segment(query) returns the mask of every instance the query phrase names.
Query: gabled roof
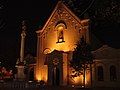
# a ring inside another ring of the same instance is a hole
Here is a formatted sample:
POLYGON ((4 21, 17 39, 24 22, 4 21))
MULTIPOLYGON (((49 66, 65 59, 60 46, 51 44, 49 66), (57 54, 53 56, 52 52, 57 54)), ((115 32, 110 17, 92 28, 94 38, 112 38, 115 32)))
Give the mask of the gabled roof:
POLYGON ((96 50, 92 52, 96 60, 97 59, 120 59, 120 49, 116 49, 108 46, 109 45, 103 45, 103 46, 96 50))
POLYGON ((65 4, 64 5, 62 1, 58 1, 58 3, 57 4, 52 12, 52 13, 48 19, 44 26, 41 30, 35 31, 38 33, 43 31, 46 27, 50 21, 52 17, 53 17, 59 6, 61 6, 72 16, 80 23, 82 22, 80 20, 70 9, 69 10, 65 4))

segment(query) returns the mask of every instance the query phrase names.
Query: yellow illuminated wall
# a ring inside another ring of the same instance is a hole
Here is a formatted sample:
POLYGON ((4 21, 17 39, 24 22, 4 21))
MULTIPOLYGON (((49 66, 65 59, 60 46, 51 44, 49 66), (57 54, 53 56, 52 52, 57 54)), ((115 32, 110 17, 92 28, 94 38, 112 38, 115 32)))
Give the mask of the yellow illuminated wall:
MULTIPOLYGON (((84 78, 83 73, 82 75, 75 77, 71 77, 70 75, 70 83, 73 85, 78 85, 82 87, 83 85, 84 87, 84 78)), ((90 72, 91 71, 87 70, 85 72, 85 86, 88 87, 91 85, 90 78, 90 72)), ((72 70, 69 71, 71 71, 70 74, 71 76, 72 74, 72 70)))
MULTIPOLYGON (((37 80, 43 80, 47 82, 48 78, 48 69, 47 65, 44 65, 45 61, 45 54, 52 52, 54 50, 62 51, 66 52, 73 51, 76 46, 76 44, 80 38, 80 37, 84 36, 87 41, 88 39, 88 21, 89 21, 88 19, 84 20, 81 20, 76 17, 64 4, 58 3, 53 11, 53 12, 48 20, 42 29, 37 31, 38 36, 37 47, 37 56, 36 71, 35 75, 37 80), (64 42, 58 42, 58 30, 63 30, 63 34, 64 42), (58 10, 61 10, 61 13, 59 14, 58 10), (87 22, 87 26, 86 24, 87 22), (61 21, 63 22, 60 22, 61 21)), ((76 77, 75 82, 77 82, 77 78, 76 77)), ((66 67, 68 66, 63 66, 66 67)), ((66 68, 65 70, 67 70, 66 68)), ((80 78, 82 78, 81 76, 80 78)))

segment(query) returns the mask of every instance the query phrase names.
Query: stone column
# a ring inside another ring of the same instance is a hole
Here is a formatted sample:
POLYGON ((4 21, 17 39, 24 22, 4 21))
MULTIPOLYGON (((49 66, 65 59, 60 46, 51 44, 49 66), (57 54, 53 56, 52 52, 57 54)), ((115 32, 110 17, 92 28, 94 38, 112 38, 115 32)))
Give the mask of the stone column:
POLYGON ((20 61, 23 62, 24 60, 24 52, 25 42, 26 30, 25 22, 23 20, 22 25, 22 29, 21 38, 21 42, 20 55, 20 61))
POLYGON ((22 28, 21 39, 21 43, 20 54, 20 58, 16 66, 17 68, 17 78, 20 82, 21 81, 25 80, 24 67, 25 69, 24 62, 24 52, 25 42, 26 30, 25 21, 23 21, 22 24, 22 28))

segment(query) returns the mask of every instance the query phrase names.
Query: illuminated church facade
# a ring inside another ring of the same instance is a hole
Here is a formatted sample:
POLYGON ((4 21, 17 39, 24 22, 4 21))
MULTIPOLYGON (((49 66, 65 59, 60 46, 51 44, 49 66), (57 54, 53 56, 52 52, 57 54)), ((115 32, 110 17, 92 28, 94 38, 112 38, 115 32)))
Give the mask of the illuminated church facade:
MULTIPOLYGON (((83 84, 83 75, 73 78, 71 77, 72 73, 72 70, 69 65, 69 62, 72 58, 72 52, 73 52, 77 42, 79 41, 81 37, 84 37, 87 43, 90 43, 89 28, 88 30, 89 24, 89 19, 80 20, 77 16, 60 1, 59 1, 56 6, 51 15, 43 27, 43 28, 37 31, 36 30, 37 36, 37 53, 36 64, 34 72, 34 76, 35 80, 41 81, 42 80, 46 82, 46 84, 51 85, 56 85, 54 84, 61 85, 73 85, 82 86, 83 84)), ((112 86, 117 87, 120 85, 118 84, 120 81, 120 72, 117 73, 117 71, 120 71, 120 57, 117 57, 117 59, 118 63, 114 63, 117 62, 111 58, 109 61, 109 58, 102 58, 103 60, 100 58, 96 57, 92 66, 92 80, 91 82, 91 77, 90 70, 86 70, 86 74, 85 83, 86 87, 91 87, 91 84, 93 87, 98 86, 104 86, 108 87, 114 85, 112 86), (116 74, 117 75, 113 75, 112 71, 109 72, 109 68, 111 67, 110 71, 111 70, 115 69, 114 70, 116 74), (104 72, 103 68, 108 70, 108 71, 104 73, 104 72), (109 73, 113 76, 110 77, 107 77, 107 75, 110 76, 109 73), (109 78, 111 78, 112 82, 109 81, 109 78), (107 85, 104 83, 108 83, 107 85), (108 67, 106 66, 109 65, 108 67), (103 79, 106 78, 108 79, 103 79), (112 65, 111 63, 112 61, 112 65)), ((95 56, 98 51, 98 55, 100 50, 99 48, 99 50, 92 52, 95 56)), ((103 48, 108 48, 107 46, 103 48)), ((105 55, 100 55, 103 56, 105 55)))
POLYGON ((70 72, 69 61, 71 60, 72 56, 72 52, 76 46, 76 45, 81 36, 85 37, 86 41, 89 42, 89 37, 88 24, 89 20, 88 19, 84 20, 81 20, 70 11, 62 2, 58 2, 58 3, 52 13, 48 20, 42 29, 37 31, 38 40, 37 45, 37 54, 36 73, 36 79, 38 80, 42 80, 46 81, 49 85, 54 85, 52 84, 56 83, 60 85, 66 85, 71 82, 75 82, 78 83, 78 81, 70 80, 70 72), (57 75, 58 74, 60 75, 57 75), (57 80, 58 79, 60 80, 57 80))

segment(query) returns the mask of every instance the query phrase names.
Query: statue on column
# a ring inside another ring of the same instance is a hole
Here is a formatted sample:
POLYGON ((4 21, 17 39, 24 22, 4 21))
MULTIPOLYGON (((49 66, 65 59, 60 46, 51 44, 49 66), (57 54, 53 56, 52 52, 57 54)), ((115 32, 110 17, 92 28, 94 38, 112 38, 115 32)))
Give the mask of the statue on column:
POLYGON ((20 54, 20 59, 19 57, 16 63, 16 66, 17 70, 16 79, 19 81, 24 81, 26 77, 25 78, 24 68, 25 70, 25 65, 24 54, 25 40, 26 32, 26 28, 25 21, 22 21, 22 28, 21 37, 21 41, 20 54))

